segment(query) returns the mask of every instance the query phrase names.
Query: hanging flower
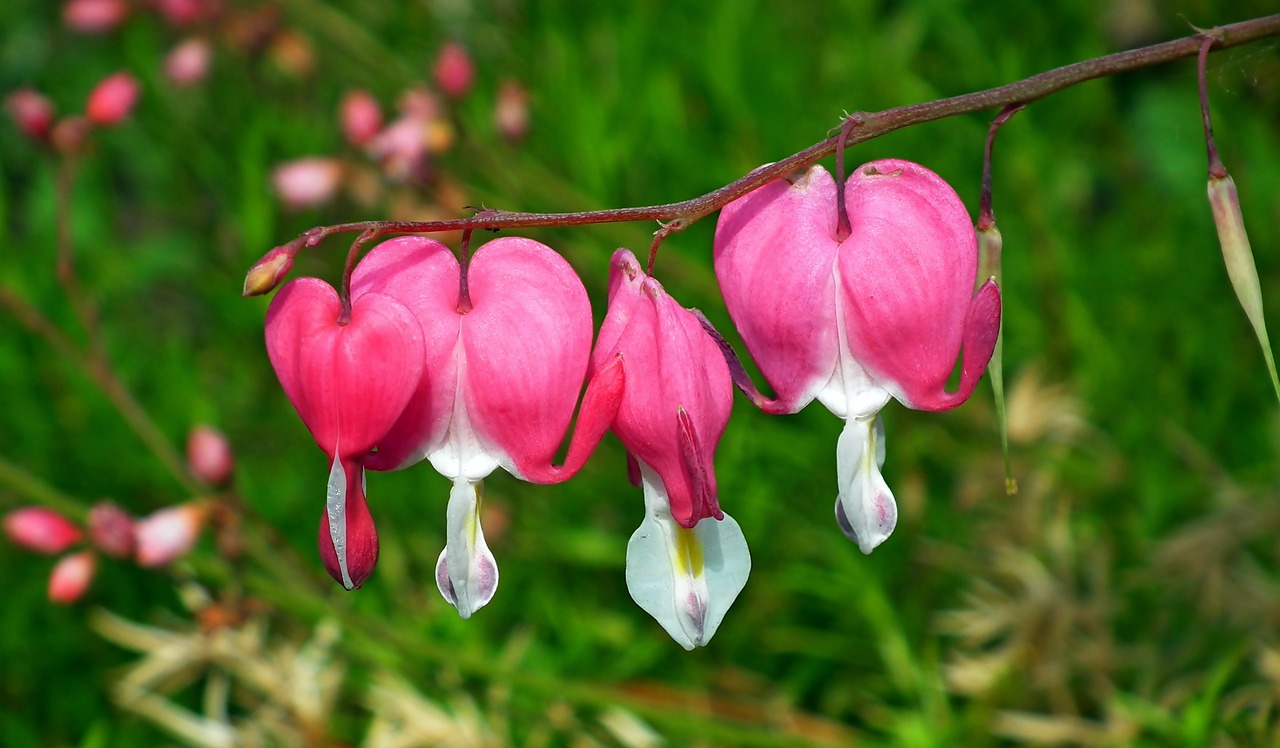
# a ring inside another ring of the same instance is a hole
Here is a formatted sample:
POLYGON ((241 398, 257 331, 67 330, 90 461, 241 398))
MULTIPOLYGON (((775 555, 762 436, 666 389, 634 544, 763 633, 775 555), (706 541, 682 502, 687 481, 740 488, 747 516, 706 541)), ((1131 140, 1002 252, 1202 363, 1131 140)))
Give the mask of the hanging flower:
POLYGON ((381 295, 399 300, 415 317, 422 333, 424 365, 403 413, 364 461, 373 470, 395 470, 427 459, 438 472, 453 481, 447 513, 447 541, 437 563, 436 576, 441 593, 466 619, 491 599, 498 583, 498 568, 485 540, 479 517, 481 481, 499 466, 523 480, 539 483, 561 482, 578 472, 613 419, 622 386, 620 365, 604 366, 586 389, 578 425, 562 467, 551 463, 569 425, 588 365, 592 334, 590 303, 582 284, 566 261, 545 245, 525 238, 503 237, 483 245, 464 269, 444 245, 424 237, 402 237, 379 244, 359 263, 351 279, 354 302, 381 295))
POLYGON ((366 294, 352 302, 349 322, 340 323, 341 304, 334 288, 316 278, 300 278, 285 285, 277 294, 267 312, 265 335, 268 354, 284 391, 330 461, 326 506, 319 530, 320 553, 331 576, 349 590, 359 587, 373 570, 378 554, 377 534, 365 499, 364 461, 369 451, 384 437, 405 408, 421 377, 424 357, 423 335, 416 319, 398 300, 379 294, 366 294))
POLYGON ((792 182, 775 180, 722 209, 715 238, 715 267, 728 310, 750 352, 777 396, 762 405, 771 412, 795 413, 815 398, 847 423, 837 443, 837 521, 844 532, 867 554, 888 537, 897 522, 896 503, 880 472, 884 459, 883 425, 877 415, 891 397, 914 409, 938 411, 958 406, 970 396, 991 356, 999 330, 1000 304, 998 287, 990 280, 973 295, 977 269, 976 235, 961 200, 942 179, 922 166, 902 160, 883 160, 861 166, 847 182, 844 194, 850 234, 838 236, 837 184, 824 169, 815 166, 792 182), (962 351, 958 389, 949 392, 945 386, 962 351))
POLYGON ((661 624, 686 650, 708 643, 745 583, 750 569, 750 555, 738 524, 719 508, 713 461, 715 448, 727 424, 732 404, 732 382, 723 354, 696 316, 673 300, 657 280, 645 274, 631 251, 621 248, 613 255, 608 309, 592 361, 599 368, 621 359, 626 378, 618 413, 612 427, 638 468, 645 499, 645 517, 628 544, 626 579, 632 598, 661 624))

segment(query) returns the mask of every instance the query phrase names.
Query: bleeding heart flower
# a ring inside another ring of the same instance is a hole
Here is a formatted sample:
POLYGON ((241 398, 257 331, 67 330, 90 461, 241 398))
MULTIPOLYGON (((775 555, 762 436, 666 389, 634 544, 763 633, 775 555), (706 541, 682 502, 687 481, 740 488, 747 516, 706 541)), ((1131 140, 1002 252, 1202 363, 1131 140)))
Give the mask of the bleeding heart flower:
POLYGON ((340 325, 341 304, 334 288, 316 278, 300 278, 285 285, 273 300, 266 317, 266 341, 269 358, 290 401, 330 461, 326 509, 319 531, 320 552, 330 575, 348 589, 358 588, 372 571, 378 555, 377 535, 365 500, 364 459, 394 425, 417 388, 425 359, 422 331, 415 317, 398 300, 372 292, 352 301, 349 323, 340 325))
POLYGON ((593 357, 595 367, 606 367, 621 358, 626 377, 620 407, 612 428, 638 466, 645 499, 645 519, 629 541, 626 572, 628 587, 633 599, 660 623, 686 650, 708 643, 745 583, 750 569, 750 555, 738 524, 719 509, 713 461, 715 448, 727 424, 731 410, 733 385, 723 354, 694 314, 678 305, 654 278, 647 276, 630 250, 620 249, 613 256, 608 310, 593 357))
POLYGON ((913 409, 937 411, 956 407, 970 396, 990 359, 999 330, 1000 298, 995 282, 988 281, 973 295, 978 258, 975 231, 960 198, 939 176, 919 165, 899 160, 883 160, 861 166, 846 183, 844 199, 852 233, 838 237, 837 186, 826 170, 816 166, 792 182, 778 179, 723 208, 715 237, 715 267, 728 310, 754 359, 776 393, 777 400, 760 403, 769 412, 796 412, 815 398, 847 423, 837 444, 838 497, 835 516, 843 531, 867 554, 890 535, 897 521, 896 504, 880 473, 884 458, 883 427, 877 415, 891 396, 913 409), (947 392, 946 384, 962 351, 958 389, 947 392))
POLYGON ((447 513, 447 544, 437 563, 436 580, 443 596, 466 618, 488 602, 496 590, 499 574, 479 521, 480 481, 499 466, 523 480, 550 484, 568 479, 583 465, 615 415, 622 388, 621 365, 605 366, 588 386, 564 466, 553 466, 552 459, 570 423, 587 367, 592 335, 591 309, 585 290, 570 265, 550 248, 526 238, 506 237, 491 241, 476 251, 465 274, 446 246, 424 237, 402 237, 379 244, 358 264, 351 281, 355 302, 381 295, 397 299, 415 315, 422 333, 424 367, 403 413, 364 461, 372 469, 393 471, 427 458, 436 470, 453 481, 447 513))

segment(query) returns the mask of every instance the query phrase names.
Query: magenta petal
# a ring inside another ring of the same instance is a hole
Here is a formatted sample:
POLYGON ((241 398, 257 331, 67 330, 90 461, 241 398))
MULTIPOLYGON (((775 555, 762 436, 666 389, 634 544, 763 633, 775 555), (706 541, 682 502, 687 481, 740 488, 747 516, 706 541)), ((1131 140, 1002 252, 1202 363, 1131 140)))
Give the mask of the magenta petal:
POLYGON ((862 166, 849 178, 845 197, 853 232, 841 246, 837 260, 846 322, 845 329, 852 355, 883 386, 908 407, 935 409, 957 406, 969 393, 947 393, 945 387, 961 347, 977 268, 976 233, 962 202, 949 185, 928 169, 906 161, 884 160, 862 166))
POLYGON ((713 466, 714 449, 726 427, 732 403, 732 382, 722 353, 693 314, 679 306, 655 279, 645 276, 634 256, 624 248, 614 254, 610 304, 593 357, 597 365, 621 355, 626 372, 626 385, 613 429, 633 457, 656 472, 666 490, 673 518, 684 527, 692 527, 704 517, 719 517, 713 466))
POLYGON ((485 244, 474 254, 468 279, 473 308, 464 316, 462 336, 463 398, 471 424, 483 444, 492 449, 501 464, 519 477, 548 468, 571 420, 585 376, 591 348, 592 326, 590 303, 583 285, 567 262, 547 246, 523 237, 503 237, 485 244))
POLYGON ((833 177, 817 165, 794 181, 776 180, 734 201, 721 211, 716 228, 714 251, 716 273, 728 310, 751 355, 788 413, 800 410, 825 387, 837 365, 839 348, 835 318, 833 270, 838 247, 834 234, 836 226, 836 191, 833 177))
POLYGON ((358 589, 372 572, 378 558, 379 542, 364 490, 364 468, 357 459, 343 459, 332 462, 328 491, 329 500, 319 526, 318 545, 322 561, 330 576, 349 590, 358 589))
POLYGON ((393 425, 412 395, 422 373, 422 335, 417 321, 405 307, 390 297, 370 293, 354 301, 349 325, 336 324, 340 305, 335 291, 321 280, 301 277, 279 290, 266 315, 266 339, 268 355, 286 394, 322 449, 331 455, 356 455, 369 451, 393 425))
POLYGON ((446 434, 455 404, 457 384, 457 351, 461 317, 457 312, 459 280, 459 265, 451 251, 438 241, 423 237, 400 237, 382 243, 369 252, 356 267, 352 279, 352 293, 356 299, 367 293, 377 293, 392 297, 404 304, 418 320, 424 341, 423 371, 412 396, 399 419, 378 445, 378 451, 366 458, 366 467, 375 470, 394 470, 415 463, 440 446, 446 434))

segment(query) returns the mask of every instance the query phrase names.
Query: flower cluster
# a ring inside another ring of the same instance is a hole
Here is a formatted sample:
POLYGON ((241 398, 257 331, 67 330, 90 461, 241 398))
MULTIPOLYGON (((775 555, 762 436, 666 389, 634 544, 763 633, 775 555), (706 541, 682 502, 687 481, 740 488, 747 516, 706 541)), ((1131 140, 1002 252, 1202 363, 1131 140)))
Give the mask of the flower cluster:
MULTIPOLYGON (((607 311, 594 345, 587 292, 570 266, 550 248, 528 238, 506 237, 490 241, 460 263, 446 246, 432 239, 402 236, 375 247, 354 267, 347 300, 321 279, 299 278, 281 288, 267 311, 265 335, 269 358, 289 399, 331 463, 319 534, 320 554, 331 576, 349 590, 359 587, 375 568, 379 542, 366 494, 365 471, 397 470, 425 460, 453 482, 446 513, 447 540, 435 570, 440 593, 465 619, 492 599, 499 572, 480 525, 480 482, 498 467, 525 481, 556 484, 575 475, 608 429, 628 451, 631 479, 644 490, 644 518, 627 545, 626 582, 633 599, 687 649, 707 644, 747 580, 751 560, 741 528, 719 505, 713 455, 730 416, 734 379, 769 413, 793 413, 815 398, 848 422, 838 444, 837 523, 867 553, 893 530, 897 508, 882 476, 883 429, 876 415, 891 397, 917 409, 944 410, 967 400, 990 357, 999 329, 999 291, 989 280, 974 293, 978 256, 974 230, 956 193, 928 169, 903 161, 879 161, 860 168, 842 190, 818 167, 792 181, 772 182, 723 209, 715 239, 715 265, 729 313, 777 398, 755 394, 736 357, 700 314, 677 303, 625 248, 612 256, 607 311), (552 464, 584 385, 577 422, 563 466, 552 464), (957 390, 945 389, 958 355, 962 366, 957 390)), ((257 265, 260 290, 274 286, 292 262, 277 249, 257 265)))
POLYGON ((98 554, 118 559, 130 559, 140 566, 150 568, 163 566, 183 556, 193 547, 208 516, 208 506, 205 502, 195 501, 164 508, 142 518, 134 518, 118 505, 103 500, 89 510, 86 529, 82 529, 62 514, 44 507, 32 506, 14 510, 4 515, 3 528, 10 541, 27 550, 46 555, 58 555, 77 547, 87 539, 89 546, 63 556, 54 566, 48 583, 48 596, 52 602, 66 604, 75 602, 87 591, 96 572, 98 554))

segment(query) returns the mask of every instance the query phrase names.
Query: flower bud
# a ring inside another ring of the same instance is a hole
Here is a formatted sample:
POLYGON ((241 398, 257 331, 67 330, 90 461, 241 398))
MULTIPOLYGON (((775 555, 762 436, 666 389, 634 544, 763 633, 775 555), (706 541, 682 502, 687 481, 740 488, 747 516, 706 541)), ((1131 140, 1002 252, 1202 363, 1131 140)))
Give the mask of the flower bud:
POLYGON ((7 513, 3 522, 5 532, 14 543, 28 550, 46 554, 55 554, 60 553, 81 540, 82 532, 72 522, 56 511, 42 507, 26 507, 7 513))
POLYGON ((294 255, 283 247, 275 247, 254 265, 247 273, 243 288, 242 295, 248 297, 266 294, 275 289, 280 282, 290 271, 294 261, 294 255))
POLYGON ((54 119, 54 107, 47 97, 31 89, 19 89, 5 98, 5 108, 23 134, 34 139, 42 140, 48 135, 54 119))
POLYGON ((225 436, 218 430, 206 425, 199 425, 192 429, 188 437, 187 446, 187 457, 189 466, 193 474, 206 483, 215 486, 221 486, 230 481, 234 467, 234 455, 230 445, 225 436))
POLYGON ((67 27, 75 31, 86 33, 100 33, 110 31, 121 24, 128 12, 128 7, 124 0, 70 0, 63 8, 63 20, 67 27))
POLYGON ((179 27, 190 25, 210 17, 213 11, 208 0, 154 0, 154 4, 161 14, 170 25, 179 27))
POLYGON ((293 210, 317 207, 331 201, 336 194, 341 182, 343 167, 341 162, 333 158, 309 157, 284 163, 277 166, 272 173, 272 182, 277 195, 293 210))
POLYGON ((474 79, 474 66, 466 50, 456 42, 448 42, 440 50, 434 65, 434 78, 437 86, 451 98, 461 98, 470 88, 474 79))
POLYGON ((1235 293, 1255 331, 1276 393, 1280 398, 1280 384, 1264 319, 1260 284, 1251 247, 1243 221, 1237 190, 1233 179, 1223 169, 1224 176, 1216 176, 1211 172, 1208 184, 1208 196, 1217 230, 1227 271, 1235 293))
POLYGON ((205 503, 193 502, 162 509, 138 521, 135 526, 136 549, 135 556, 140 566, 153 567, 167 564, 183 556, 191 550, 198 538, 208 512, 205 503))
POLYGON ((166 77, 176 85, 182 87, 192 86, 201 82, 207 75, 212 55, 212 47, 207 39, 200 37, 191 37, 181 42, 170 51, 164 62, 164 70, 166 77))
POLYGON ((352 90, 343 97, 340 107, 340 121, 345 138, 352 146, 362 146, 374 137, 382 127, 382 113, 376 99, 365 90, 352 90))
POLYGON ((135 542, 134 534, 135 530, 133 518, 122 508, 113 502, 100 501, 91 508, 88 519, 89 535, 92 542, 102 553, 114 558, 127 558, 133 554, 135 542))
POLYGON ((63 118, 54 124, 49 134, 49 142, 55 150, 62 154, 74 154, 80 151, 88 137, 91 127, 87 118, 77 115, 72 115, 63 118))
POLYGON ((493 118, 495 127, 502 136, 509 141, 517 141, 523 138, 527 131, 529 118, 528 103, 529 96, 526 90, 516 81, 508 79, 501 83, 496 98, 493 118))
POLYGON ((56 564, 50 575, 48 586, 48 596, 51 602, 59 604, 71 604, 78 600, 88 588, 96 571, 96 558, 91 551, 82 551, 63 558, 56 564))
POLYGON ((86 115, 89 121, 98 126, 114 126, 131 114, 139 95, 140 89, 139 83, 130 73, 118 72, 101 81, 90 94, 86 106, 86 115))

